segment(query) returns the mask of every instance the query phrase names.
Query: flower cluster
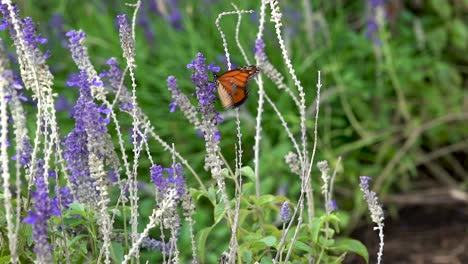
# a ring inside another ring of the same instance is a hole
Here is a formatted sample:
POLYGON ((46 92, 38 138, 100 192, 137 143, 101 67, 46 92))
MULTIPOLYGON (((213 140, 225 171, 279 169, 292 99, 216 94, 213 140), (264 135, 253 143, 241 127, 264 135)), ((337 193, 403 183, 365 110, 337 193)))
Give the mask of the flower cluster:
POLYGON ((33 237, 35 245, 34 248, 38 262, 50 261, 52 259, 51 252, 51 246, 49 242, 48 223, 50 217, 60 215, 61 211, 60 208, 67 208, 72 201, 72 199, 68 188, 59 189, 60 199, 56 197, 52 199, 49 196, 49 190, 44 178, 48 176, 44 172, 44 161, 38 159, 37 164, 37 168, 35 178, 35 184, 36 190, 32 192, 33 208, 29 213, 28 217, 24 218, 24 222, 33 226, 33 237))
POLYGON ((381 42, 381 41, 378 35, 379 27, 381 26, 384 14, 384 0, 368 0, 368 8, 369 12, 367 21, 366 36, 366 37, 372 41, 375 46, 379 46, 381 42))
POLYGON ((286 201, 282 204, 280 211, 280 217, 281 221, 285 222, 286 223, 290 221, 290 213, 291 215, 289 203, 290 202, 286 201))
POLYGON ((50 52, 48 51, 44 54, 39 48, 40 45, 47 43, 47 39, 40 34, 36 34, 36 27, 32 19, 29 16, 21 20, 18 14, 18 10, 16 6, 9 3, 0 5, 0 10, 3 16, 2 25, 0 29, 8 29, 11 37, 17 50, 18 60, 21 70, 22 79, 27 89, 32 88, 36 96, 44 95, 46 90, 48 92, 53 78, 46 63, 46 59, 50 57, 50 52), (39 90, 38 84, 44 85, 45 89, 40 91, 39 90), (15 27, 14 23, 17 23, 15 27))
POLYGON ((192 81, 196 86, 196 95, 199 105, 199 110, 202 116, 202 124, 201 129, 204 134, 205 140, 207 142, 218 142, 221 137, 217 126, 221 119, 218 112, 215 109, 215 101, 217 98, 216 93, 217 89, 214 83, 208 81, 208 71, 217 72, 221 69, 212 63, 210 65, 206 65, 206 60, 202 53, 198 53, 196 58, 192 62, 187 65, 187 68, 193 68, 194 70, 191 77, 192 81))
POLYGON ((118 98, 117 99, 119 103, 120 111, 132 112, 133 106, 131 100, 131 96, 132 97, 127 88, 123 83, 123 74, 118 65, 117 58, 111 57, 105 62, 109 67, 109 71, 104 71, 98 75, 100 78, 108 80, 111 88, 118 98))
POLYGON ((379 225, 383 224, 384 216, 383 210, 381 205, 379 204, 377 196, 375 192, 374 191, 370 191, 369 182, 371 178, 367 176, 361 176, 360 179, 360 188, 364 195, 364 198, 368 205, 370 213, 371 213, 371 218, 373 222, 379 225))
POLYGON ((160 165, 153 165, 150 169, 151 180, 155 186, 158 192, 158 196, 161 198, 164 198, 164 195, 171 189, 175 189, 179 198, 183 196, 186 192, 186 188, 185 179, 183 172, 183 168, 180 163, 176 163, 173 168, 164 168, 160 165), (167 174, 167 177, 164 176, 164 170, 167 174))
POLYGON ((170 112, 174 112, 178 106, 190 123, 194 125, 195 129, 200 130, 201 128, 200 122, 197 116, 196 108, 191 103, 188 97, 178 89, 177 84, 177 79, 173 76, 169 76, 167 80, 168 88, 171 93, 172 93, 172 97, 174 101, 170 103, 170 112))
MULTIPOLYGON (((116 171, 118 170, 118 159, 115 155, 114 149, 109 134, 107 134, 107 126, 109 119, 102 116, 109 114, 110 110, 99 106, 94 102, 91 93, 90 84, 86 72, 81 71, 76 83, 74 82, 68 84, 78 85, 80 89, 80 96, 75 106, 73 117, 75 120, 75 127, 67 136, 64 143, 65 147, 64 156, 67 162, 67 167, 71 174, 70 179, 76 196, 83 202, 95 205, 97 204, 97 196, 95 179, 91 178, 90 171, 91 161, 89 157, 91 152, 96 157, 102 160, 106 160, 108 165, 116 171)), ((100 85, 96 81, 93 85, 100 85)))
POLYGON ((130 62, 134 63, 133 62, 135 55, 135 42, 132 35, 130 26, 127 20, 126 14, 122 14, 117 16, 117 23, 119 27, 119 35, 124 57, 125 58, 130 62))

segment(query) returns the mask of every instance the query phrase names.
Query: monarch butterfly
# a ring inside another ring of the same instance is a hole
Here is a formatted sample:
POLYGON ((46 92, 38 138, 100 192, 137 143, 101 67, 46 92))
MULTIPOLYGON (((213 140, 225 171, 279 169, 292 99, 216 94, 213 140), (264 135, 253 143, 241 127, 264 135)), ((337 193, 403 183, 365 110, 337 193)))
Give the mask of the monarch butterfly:
POLYGON ((246 66, 226 72, 218 76, 214 73, 214 81, 218 91, 219 97, 223 106, 226 108, 233 107, 237 107, 241 105, 247 100, 248 94, 247 85, 250 79, 251 79, 258 73, 260 69, 255 66, 246 66))

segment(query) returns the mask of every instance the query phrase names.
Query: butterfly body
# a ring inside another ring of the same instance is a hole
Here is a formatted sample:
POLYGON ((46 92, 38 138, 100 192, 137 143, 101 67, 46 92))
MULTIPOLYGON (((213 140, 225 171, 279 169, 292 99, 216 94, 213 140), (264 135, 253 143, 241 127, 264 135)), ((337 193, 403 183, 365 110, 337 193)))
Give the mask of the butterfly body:
POLYGON ((218 76, 215 75, 214 83, 215 82, 222 105, 226 108, 237 107, 241 105, 245 102, 248 97, 248 91, 247 86, 249 81, 259 72, 259 68, 255 66, 245 66, 234 70, 228 71, 218 76))

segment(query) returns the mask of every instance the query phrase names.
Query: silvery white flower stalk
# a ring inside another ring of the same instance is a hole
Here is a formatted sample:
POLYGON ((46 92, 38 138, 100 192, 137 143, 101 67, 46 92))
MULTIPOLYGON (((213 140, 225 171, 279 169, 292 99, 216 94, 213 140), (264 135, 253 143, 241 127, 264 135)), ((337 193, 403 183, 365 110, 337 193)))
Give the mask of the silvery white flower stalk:
POLYGON ((364 199, 367 203, 371 216, 372 221, 378 225, 373 229, 379 231, 379 239, 380 239, 378 255, 378 259, 377 263, 381 263, 382 255, 383 257, 384 237, 383 231, 384 223, 384 215, 382 207, 378 200, 377 194, 373 191, 370 190, 369 182, 371 178, 367 176, 360 176, 360 188, 364 195, 364 199))
POLYGON ((288 164, 290 168, 293 173, 299 176, 301 175, 301 164, 297 154, 291 151, 284 157, 285 159, 286 164, 288 164))
POLYGON ((330 202, 330 199, 329 187, 330 179, 328 162, 326 161, 321 161, 317 163, 317 167, 318 167, 321 173, 321 176, 323 184, 322 183, 321 190, 322 194, 324 197, 327 214, 328 212, 329 214, 330 210, 328 207, 330 202))
POLYGON ((142 233, 138 237, 135 243, 132 244, 132 248, 129 251, 124 257, 122 264, 127 264, 130 259, 133 256, 139 251, 139 247, 148 236, 149 231, 157 225, 161 220, 164 213, 165 212, 172 209, 176 206, 176 198, 177 192, 174 188, 167 193, 167 194, 158 206, 158 208, 153 210, 153 214, 150 216, 150 220, 142 233))
POLYGON ((196 113, 197 113, 196 108, 192 104, 186 95, 179 90, 177 86, 176 79, 174 76, 169 76, 167 80, 168 88, 172 95, 174 102, 170 103, 171 109, 170 107, 170 112, 174 112, 177 106, 178 106, 185 116, 190 123, 194 125, 195 129, 201 130, 201 125, 198 117, 196 113))
MULTIPOLYGON (((47 39, 43 38, 40 34, 36 34, 35 26, 31 18, 26 17, 22 21, 19 17, 17 8, 12 4, 10 0, 6 0, 2 2, 1 10, 6 24, 14 43, 18 57, 21 72, 21 76, 26 88, 33 90, 33 96, 37 101, 38 114, 36 124, 36 130, 33 149, 31 167, 27 175, 30 188, 32 183, 32 175, 34 175, 37 156, 39 151, 40 143, 43 142, 44 170, 48 171, 50 159, 54 150, 57 154, 58 160, 64 170, 64 165, 60 143, 59 131, 56 121, 56 116, 52 89, 53 77, 46 62, 49 54, 43 54, 38 45, 47 43, 47 39), (41 127, 46 124, 45 128, 41 127)), ((45 181, 49 181, 46 176, 45 181)))

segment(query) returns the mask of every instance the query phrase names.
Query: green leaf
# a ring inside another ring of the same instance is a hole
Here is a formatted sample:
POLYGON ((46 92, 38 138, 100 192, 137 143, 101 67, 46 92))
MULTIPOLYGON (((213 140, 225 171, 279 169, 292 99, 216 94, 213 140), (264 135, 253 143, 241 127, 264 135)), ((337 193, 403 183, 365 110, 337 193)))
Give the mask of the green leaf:
POLYGON ((208 194, 207 195, 209 196, 207 196, 214 206, 216 203, 216 190, 212 187, 211 186, 208 190, 208 194))
POLYGON ((69 241, 68 246, 71 248, 73 248, 77 242, 78 243, 81 239, 84 239, 90 236, 88 235, 78 235, 76 236, 75 236, 69 241))
POLYGON ((452 13, 452 9, 451 5, 448 0, 431 0, 430 3, 431 6, 434 11, 441 17, 445 19, 449 19, 452 13))
POLYGON ((313 253, 313 248, 310 246, 300 241, 296 241, 295 245, 294 243, 294 248, 310 253, 313 253))
POLYGON ((194 188, 190 188, 190 193, 193 199, 196 200, 200 199, 203 195, 204 196, 208 198, 207 194, 201 190, 199 190, 194 188))
POLYGON ((4 256, 0 257, 0 264, 5 264, 3 263, 7 264, 5 263, 10 263, 11 258, 10 258, 11 256, 9 255, 4 256))
POLYGON ((254 242, 251 244, 250 249, 257 251, 260 251, 277 244, 277 240, 275 237, 271 236, 268 236, 258 240, 253 239, 254 242))
POLYGON ((351 239, 346 239, 338 239, 335 241, 335 245, 330 249, 335 250, 342 252, 353 252, 361 256, 365 259, 366 263, 369 263, 369 255, 367 249, 364 244, 357 240, 351 239))
POLYGON ((79 215, 85 218, 87 218, 87 214, 85 208, 83 204, 75 202, 74 202, 69 205, 69 207, 70 209, 66 212, 70 215, 79 215))
POLYGON ((123 253, 123 248, 121 244, 116 242, 111 242, 111 254, 112 258, 114 261, 114 263, 120 263, 123 261, 124 251, 123 253))
POLYGON ((252 198, 255 199, 255 204, 260 205, 262 205, 278 201, 280 201, 281 200, 277 197, 276 196, 267 194, 268 195, 263 195, 257 198, 252 198))
POLYGON ((441 27, 437 27, 433 30, 428 32, 427 37, 427 42, 430 48, 436 53, 441 53, 444 48, 445 48, 447 44, 448 34, 447 29, 443 26, 439 26, 441 27))
POLYGON ((215 224, 219 223, 221 221, 224 216, 225 212, 226 212, 225 207, 223 202, 221 202, 216 205, 215 204, 214 213, 214 218, 215 224))
POLYGON ((265 256, 263 257, 262 258, 260 262, 262 264, 271 264, 273 263, 273 259, 270 257, 265 256))
POLYGON ((267 236, 260 240, 260 241, 264 243, 268 246, 270 247, 276 244, 277 244, 277 238, 273 236, 267 236))
POLYGON ((458 19, 454 19, 450 25, 451 41, 455 47, 464 50, 467 48, 468 42, 468 25, 460 20, 458 19))
POLYGON ((198 232, 196 236, 197 254, 202 263, 204 263, 205 257, 206 247, 205 249, 207 239, 214 226, 213 226, 202 229, 198 232))
POLYGON ((251 251, 250 250, 246 250, 241 248, 240 250, 241 254, 240 253, 242 260, 241 258, 242 263, 252 263, 252 255, 253 255, 251 251))
POLYGON ((245 166, 241 168, 241 173, 244 177, 245 176, 253 182, 255 182, 255 176, 254 172, 251 167, 247 166, 245 166))
POLYGON ((316 243, 318 242, 318 239, 323 222, 324 217, 314 217, 312 220, 312 227, 311 231, 312 237, 313 242, 316 243))

